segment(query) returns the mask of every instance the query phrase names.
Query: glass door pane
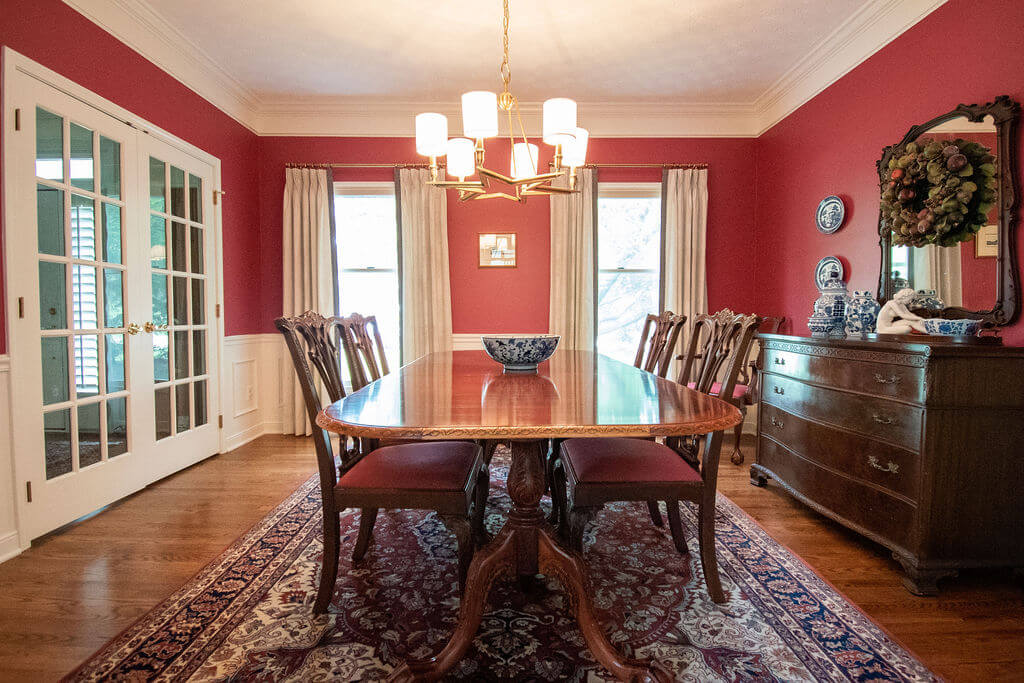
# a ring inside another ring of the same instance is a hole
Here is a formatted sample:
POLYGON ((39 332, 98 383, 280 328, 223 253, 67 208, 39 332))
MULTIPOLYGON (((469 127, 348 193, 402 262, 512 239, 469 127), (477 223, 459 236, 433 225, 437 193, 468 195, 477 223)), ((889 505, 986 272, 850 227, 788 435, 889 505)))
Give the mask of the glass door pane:
POLYGON ((46 480, 68 477, 131 451, 131 431, 125 418, 131 388, 128 383, 124 293, 127 269, 121 248, 130 241, 121 228, 125 204, 120 190, 123 171, 120 142, 68 117, 39 106, 36 111, 35 189, 40 337, 43 408, 41 457, 46 480), (102 426, 113 424, 121 426, 115 434, 102 426))
POLYGON ((205 260, 207 229, 203 214, 203 193, 209 191, 203 178, 174 163, 151 155, 148 160, 150 262, 152 283, 154 408, 156 421, 156 439, 161 440, 184 434, 207 423, 208 351, 207 339, 209 332, 204 306, 209 296, 205 260))

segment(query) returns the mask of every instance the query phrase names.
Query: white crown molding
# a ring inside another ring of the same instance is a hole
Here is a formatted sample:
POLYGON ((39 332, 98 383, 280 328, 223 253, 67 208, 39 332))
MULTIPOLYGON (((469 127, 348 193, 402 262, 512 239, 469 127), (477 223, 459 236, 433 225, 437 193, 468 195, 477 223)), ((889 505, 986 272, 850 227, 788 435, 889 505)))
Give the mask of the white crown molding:
MULTIPOLYGON (((68 4, 246 127, 262 136, 320 136, 411 137, 413 116, 423 111, 439 111, 458 121, 458 102, 432 103, 344 97, 260 97, 236 79, 143 0, 63 0, 68 4)), ((937 8, 947 0, 870 0, 826 37, 752 103, 580 102, 580 121, 596 137, 758 137, 937 8)), ((540 103, 521 104, 528 134, 538 133, 540 103)))
POLYGON ((759 117, 758 134, 765 132, 888 44, 933 11, 944 4, 948 0, 870 0, 827 36, 804 57, 765 91, 754 103, 759 117))
POLYGON ((256 95, 217 63, 191 40, 142 0, 64 0, 65 3, 105 30, 244 126, 255 132, 253 125, 259 105, 256 95))
MULTIPOLYGON (((263 136, 327 136, 408 137, 413 135, 415 115, 425 111, 443 113, 455 122, 460 120, 460 106, 457 100, 441 103, 338 97, 305 97, 262 101, 255 127, 263 136)), ((592 137, 754 137, 758 134, 756 112, 751 104, 655 103, 635 102, 578 102, 580 124, 588 128, 592 137)), ((521 102, 520 107, 528 135, 540 135, 541 103, 521 102)))

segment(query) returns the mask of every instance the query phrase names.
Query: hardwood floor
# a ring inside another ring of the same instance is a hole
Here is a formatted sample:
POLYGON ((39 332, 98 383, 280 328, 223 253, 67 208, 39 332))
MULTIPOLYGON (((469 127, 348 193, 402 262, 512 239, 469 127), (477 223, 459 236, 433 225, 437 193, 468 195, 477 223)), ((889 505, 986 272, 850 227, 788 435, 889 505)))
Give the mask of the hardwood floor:
MULTIPOLYGON (((268 435, 229 454, 219 455, 160 482, 93 517, 38 540, 28 551, 0 566, 0 680, 53 680, 62 676, 179 587, 315 472, 311 445, 303 439, 268 435)), ((938 598, 916 598, 901 588, 897 566, 883 550, 802 506, 772 484, 763 490, 750 486, 746 467, 724 463, 719 489, 872 617, 939 674, 952 681, 1019 680, 1024 663, 1024 590, 1008 572, 976 572, 942 583, 938 598)), ((748 462, 752 459, 751 449, 745 446, 748 462)))

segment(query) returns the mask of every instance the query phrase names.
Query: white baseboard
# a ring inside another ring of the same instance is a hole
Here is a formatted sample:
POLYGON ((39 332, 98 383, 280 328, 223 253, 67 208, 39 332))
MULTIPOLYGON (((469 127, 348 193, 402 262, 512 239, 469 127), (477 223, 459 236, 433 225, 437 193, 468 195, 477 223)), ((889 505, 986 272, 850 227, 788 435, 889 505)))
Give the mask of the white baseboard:
POLYGON ((0 537, 0 562, 3 562, 20 554, 23 549, 19 544, 19 535, 17 531, 10 531, 0 537))

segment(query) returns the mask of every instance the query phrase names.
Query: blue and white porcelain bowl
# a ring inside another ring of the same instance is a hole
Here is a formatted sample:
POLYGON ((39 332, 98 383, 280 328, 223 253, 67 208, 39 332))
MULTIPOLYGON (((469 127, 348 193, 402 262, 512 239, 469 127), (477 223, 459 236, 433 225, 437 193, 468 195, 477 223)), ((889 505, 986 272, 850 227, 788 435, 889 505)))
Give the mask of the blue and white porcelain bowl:
POLYGON ((560 335, 536 335, 524 336, 496 335, 481 337, 484 348, 488 355, 503 366, 506 371, 524 372, 535 371, 540 363, 551 357, 560 341, 560 335))
POLYGON ((933 335, 956 336, 972 336, 976 335, 980 328, 981 323, 977 320, 967 319, 951 319, 931 318, 922 321, 927 333, 933 335))

